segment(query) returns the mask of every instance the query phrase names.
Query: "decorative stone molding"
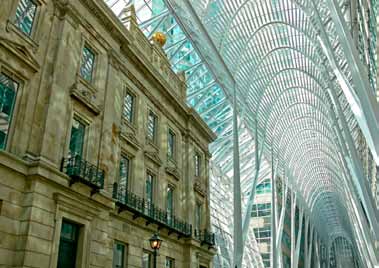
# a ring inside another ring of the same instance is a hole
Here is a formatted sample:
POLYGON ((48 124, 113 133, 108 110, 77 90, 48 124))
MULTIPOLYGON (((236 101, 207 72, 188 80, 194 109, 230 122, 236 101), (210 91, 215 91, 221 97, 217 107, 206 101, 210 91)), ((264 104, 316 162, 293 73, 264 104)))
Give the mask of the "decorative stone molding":
POLYGON ((148 158, 158 166, 162 166, 162 161, 159 156, 157 151, 151 151, 145 150, 144 155, 148 158))
POLYGON ((58 18, 62 20, 66 15, 69 9, 69 0, 53 0, 53 2, 56 8, 55 9, 55 14, 58 18))
POLYGON ((177 180, 179 181, 181 176, 181 175, 177 168, 175 167, 166 167, 165 169, 166 173, 167 173, 172 176, 177 180))
POLYGON ((120 132, 120 137, 124 139, 127 143, 133 147, 134 147, 134 149, 138 150, 141 146, 140 142, 137 140, 136 136, 136 132, 134 128, 130 127, 127 123, 123 122, 122 121, 120 132))
POLYGON ((40 66, 36 59, 35 59, 33 55, 25 46, 18 43, 12 40, 8 39, 4 37, 0 37, 0 46, 4 47, 6 49, 15 56, 27 66, 35 73, 40 69, 40 66))
POLYGON ((133 38, 132 42, 134 46, 138 51, 137 55, 143 55, 147 62, 151 62, 155 70, 153 70, 158 72, 160 77, 164 80, 172 91, 172 93, 182 101, 185 102, 185 100, 183 97, 183 91, 186 87, 185 81, 180 77, 172 70, 170 61, 169 60, 161 47, 153 41, 150 42, 139 28, 137 24, 136 16, 135 11, 133 5, 124 9, 120 16, 120 20, 129 31, 133 38))
POLYGON ((205 185, 201 180, 201 178, 197 178, 197 180, 196 178, 193 186, 194 190, 202 196, 205 197, 207 196, 207 189, 205 185))
POLYGON ((95 100, 96 102, 96 94, 92 91, 94 90, 90 90, 87 88, 82 86, 78 86, 78 83, 76 83, 71 87, 70 91, 70 95, 79 101, 83 104, 92 112, 96 115, 99 115, 101 112, 101 107, 97 105, 96 106, 95 100))

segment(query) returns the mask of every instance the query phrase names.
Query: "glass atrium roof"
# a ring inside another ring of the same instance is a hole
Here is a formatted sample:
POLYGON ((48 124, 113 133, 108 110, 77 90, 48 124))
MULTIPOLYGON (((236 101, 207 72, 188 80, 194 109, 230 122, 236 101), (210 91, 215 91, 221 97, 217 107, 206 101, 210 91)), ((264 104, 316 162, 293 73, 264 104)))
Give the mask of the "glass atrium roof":
MULTIPOLYGON (((232 226, 226 219, 232 215, 233 138, 232 131, 232 97, 235 89, 237 93, 242 198, 244 216, 247 209, 255 180, 262 180, 271 176, 271 166, 276 177, 280 177, 287 181, 299 200, 299 204, 309 216, 322 240, 327 242, 340 237, 346 239, 363 260, 373 253, 367 243, 370 233, 377 235, 377 221, 367 193, 366 183, 359 179, 363 172, 356 153, 360 130, 357 117, 361 110, 353 93, 359 90, 356 82, 359 76, 353 69, 346 52, 347 42, 340 33, 338 17, 333 13, 336 9, 350 27, 350 7, 342 0, 158 0, 122 1, 118 0, 105 0, 118 16, 125 7, 134 2, 140 28, 149 39, 157 30, 167 33, 168 41, 164 48, 175 72, 185 72, 187 85, 187 101, 201 116, 219 137, 211 146, 212 158, 212 191, 213 223, 215 228, 219 227, 224 237, 225 249, 232 244, 232 226), (365 219, 366 215, 372 229, 368 232, 362 231, 365 219)), ((249 249, 245 248, 244 263, 261 263, 253 234, 249 232, 249 249)), ((220 262, 231 263, 230 252, 225 254, 220 262)), ((368 90, 374 90, 375 81, 371 81, 368 90)), ((376 63, 369 67, 376 69, 376 63)))

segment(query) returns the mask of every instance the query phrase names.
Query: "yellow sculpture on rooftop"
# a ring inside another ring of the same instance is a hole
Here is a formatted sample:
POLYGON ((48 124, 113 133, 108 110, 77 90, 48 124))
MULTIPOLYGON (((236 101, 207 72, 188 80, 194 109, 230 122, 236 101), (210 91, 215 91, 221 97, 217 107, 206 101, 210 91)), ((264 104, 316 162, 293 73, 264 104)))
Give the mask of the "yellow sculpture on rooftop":
POLYGON ((167 40, 167 38, 165 34, 161 32, 156 32, 152 35, 152 39, 158 44, 162 47, 164 46, 167 40))

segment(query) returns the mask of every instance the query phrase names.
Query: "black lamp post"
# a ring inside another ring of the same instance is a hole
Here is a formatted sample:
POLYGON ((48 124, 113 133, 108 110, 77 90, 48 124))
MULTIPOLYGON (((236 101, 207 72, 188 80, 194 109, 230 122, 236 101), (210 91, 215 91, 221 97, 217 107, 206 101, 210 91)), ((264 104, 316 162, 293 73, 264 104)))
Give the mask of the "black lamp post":
POLYGON ((160 249, 162 241, 157 233, 155 233, 149 240, 151 248, 154 250, 154 261, 153 268, 156 268, 157 266, 157 251, 160 249))

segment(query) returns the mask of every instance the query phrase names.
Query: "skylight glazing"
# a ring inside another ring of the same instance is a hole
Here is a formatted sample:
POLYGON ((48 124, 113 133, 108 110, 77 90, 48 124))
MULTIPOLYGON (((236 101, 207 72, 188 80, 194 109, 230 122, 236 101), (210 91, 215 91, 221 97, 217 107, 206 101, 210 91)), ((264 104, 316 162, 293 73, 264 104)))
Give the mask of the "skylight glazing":
MULTIPOLYGON (((345 1, 281 0, 156 0, 134 1, 139 25, 144 34, 149 37, 158 30, 165 32, 169 38, 164 48, 175 72, 185 72, 187 87, 187 101, 201 116, 219 137, 211 146, 212 158, 212 191, 213 225, 218 234, 221 255, 218 260, 219 264, 231 265, 232 227, 226 220, 232 216, 231 195, 233 170, 232 113, 231 98, 235 85, 238 100, 239 138, 241 162, 241 178, 243 209, 247 207, 254 179, 255 170, 259 169, 258 180, 272 175, 270 166, 275 166, 275 175, 287 178, 293 191, 298 194, 302 207, 309 215, 324 243, 341 244, 345 254, 351 254, 352 250, 360 253, 362 261, 370 255, 368 247, 363 240, 370 240, 366 233, 355 226, 367 225, 373 231, 376 227, 361 184, 357 179, 361 173, 361 163, 357 161, 355 150, 359 147, 360 131, 346 87, 355 90, 354 78, 344 53, 342 40, 336 29, 329 5, 335 4, 351 26, 350 9, 346 7, 345 1), (367 213, 371 224, 363 222, 361 216, 367 213), (263 160, 256 161, 255 156, 256 149, 263 160), (219 202, 221 197, 230 202, 219 202)), ((361 41, 360 54, 363 62, 370 63, 371 85, 375 84, 373 75, 376 71, 374 60, 373 44, 361 41), (371 51, 367 56, 364 51, 371 51), (369 44, 371 49, 365 50, 369 44)), ((244 255, 245 265, 262 263, 256 247, 254 236, 250 229, 248 236, 254 242, 245 244, 251 247, 244 255)), ((117 14, 128 4, 121 1, 109 0, 107 2, 117 14)))

